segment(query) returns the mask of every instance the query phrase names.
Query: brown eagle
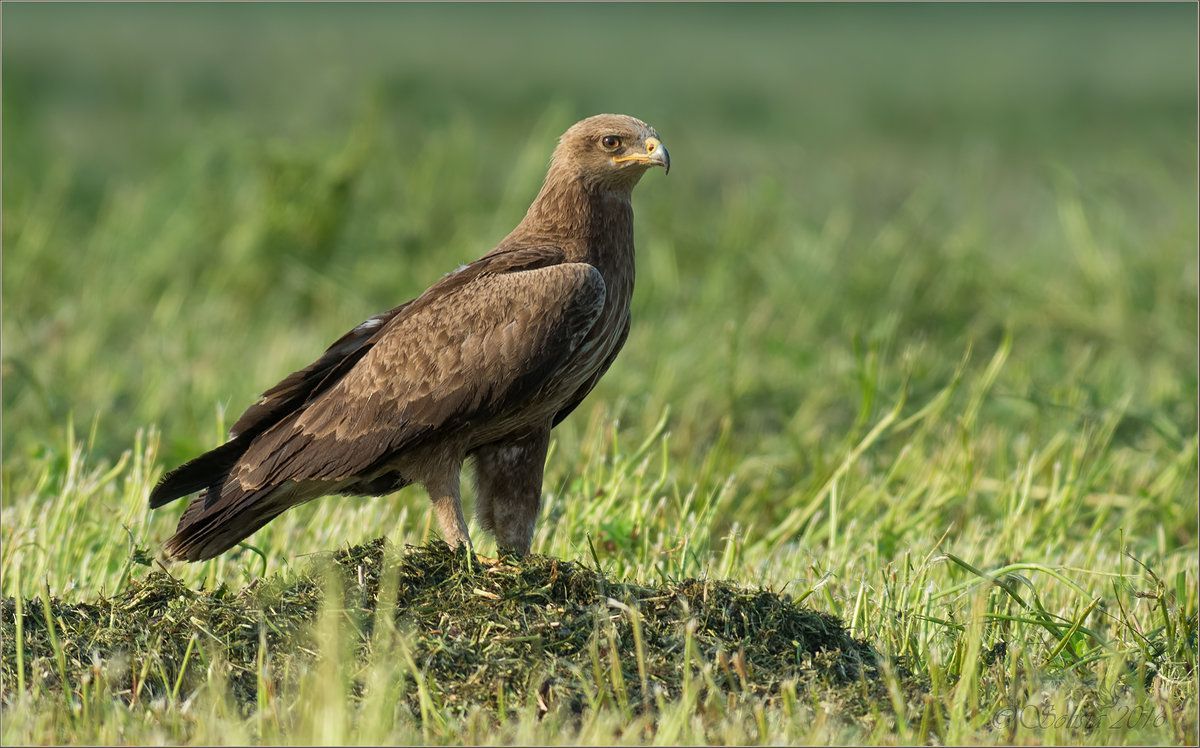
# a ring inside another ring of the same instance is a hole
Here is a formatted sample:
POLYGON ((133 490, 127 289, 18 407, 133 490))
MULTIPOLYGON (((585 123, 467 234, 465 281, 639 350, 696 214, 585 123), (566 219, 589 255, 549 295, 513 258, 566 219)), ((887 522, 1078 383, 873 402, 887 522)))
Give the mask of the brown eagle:
POLYGON ((234 424, 228 442, 168 472, 149 495, 152 509, 198 491, 165 547, 169 556, 190 561, 206 560, 226 551, 289 508, 327 494, 383 495, 415 482, 426 487, 445 540, 453 547, 471 542, 460 502, 460 472, 466 458, 473 458, 477 480, 477 517, 505 552, 527 554, 538 509, 550 430, 580 404, 611 364, 627 337, 634 277, 632 189, 651 166, 670 167, 669 155, 654 128, 631 116, 604 114, 578 121, 559 139, 541 190, 518 226, 488 254, 441 279, 418 297, 365 321, 334 342, 317 360, 266 391, 234 424))

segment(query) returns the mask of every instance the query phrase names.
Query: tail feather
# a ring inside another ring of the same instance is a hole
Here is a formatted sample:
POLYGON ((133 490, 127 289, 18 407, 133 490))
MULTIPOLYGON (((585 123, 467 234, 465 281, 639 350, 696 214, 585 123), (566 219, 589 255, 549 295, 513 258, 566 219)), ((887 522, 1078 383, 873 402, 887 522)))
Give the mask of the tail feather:
POLYGON ((222 484, 230 471, 249 446, 251 439, 240 437, 228 442, 175 468, 164 475, 150 494, 149 503, 151 508, 158 508, 179 498, 213 486, 222 484))
POLYGON ((206 495, 193 499, 181 517, 175 533, 165 544, 165 550, 170 557, 191 562, 210 559, 231 548, 258 530, 293 504, 289 499, 291 491, 278 488, 244 491, 234 482, 227 484, 218 501, 206 500, 206 495))

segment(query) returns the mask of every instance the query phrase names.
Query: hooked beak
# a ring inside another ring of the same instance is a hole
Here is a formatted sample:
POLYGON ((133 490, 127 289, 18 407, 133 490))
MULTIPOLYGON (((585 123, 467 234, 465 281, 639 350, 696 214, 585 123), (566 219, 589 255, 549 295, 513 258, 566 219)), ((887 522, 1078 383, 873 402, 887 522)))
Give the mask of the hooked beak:
POLYGON ((644 154, 632 154, 613 158, 614 163, 623 163, 630 162, 664 167, 665 173, 669 173, 670 165, 670 156, 665 146, 656 137, 647 137, 644 142, 646 151, 644 154))
POLYGON ((657 138, 651 137, 645 140, 648 156, 650 164, 659 165, 664 168, 664 173, 669 174, 670 166, 670 156, 668 150, 657 138))

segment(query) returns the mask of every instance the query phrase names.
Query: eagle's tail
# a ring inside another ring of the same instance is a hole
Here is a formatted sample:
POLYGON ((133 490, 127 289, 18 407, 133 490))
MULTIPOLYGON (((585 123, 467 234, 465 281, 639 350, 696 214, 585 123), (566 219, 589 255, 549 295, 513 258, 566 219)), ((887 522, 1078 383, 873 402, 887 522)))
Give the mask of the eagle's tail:
POLYGON ((164 548, 170 557, 191 562, 210 559, 228 550, 255 532, 295 503, 292 490, 285 487, 275 487, 246 491, 232 480, 223 490, 213 487, 206 494, 193 499, 181 517, 174 535, 166 541, 164 548), (212 495, 221 490, 219 498, 212 495))

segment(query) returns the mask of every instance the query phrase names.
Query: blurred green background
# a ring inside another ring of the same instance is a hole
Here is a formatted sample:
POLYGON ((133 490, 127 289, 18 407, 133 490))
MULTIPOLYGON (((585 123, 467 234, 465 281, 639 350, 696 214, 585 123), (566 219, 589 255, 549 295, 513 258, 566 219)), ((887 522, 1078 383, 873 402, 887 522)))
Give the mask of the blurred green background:
POLYGON ((1196 235, 1195 7, 1190 5, 587 5, 6 5, 4 12, 4 438, 7 460, 58 438, 69 419, 99 427, 95 450, 115 456, 140 426, 162 426, 168 459, 215 444, 217 408, 236 409, 364 316, 413 296, 447 270, 486 251, 518 220, 536 189, 556 134, 575 119, 600 111, 630 112, 657 126, 677 165, 669 179, 652 176, 638 190, 639 285, 632 344, 592 401, 619 401, 648 426, 667 403, 676 406, 673 428, 708 444, 723 417, 753 440, 795 429, 794 413, 808 408, 806 444, 848 429, 861 407, 856 371, 867 352, 906 366, 880 367, 881 392, 895 393, 906 374, 917 391, 941 388, 970 344, 988 355, 1007 329, 1017 340, 1005 390, 1026 400, 995 404, 1000 410, 1048 399, 1095 412, 1131 396, 1132 436, 1147 428, 1179 438, 1195 431, 1196 235))

